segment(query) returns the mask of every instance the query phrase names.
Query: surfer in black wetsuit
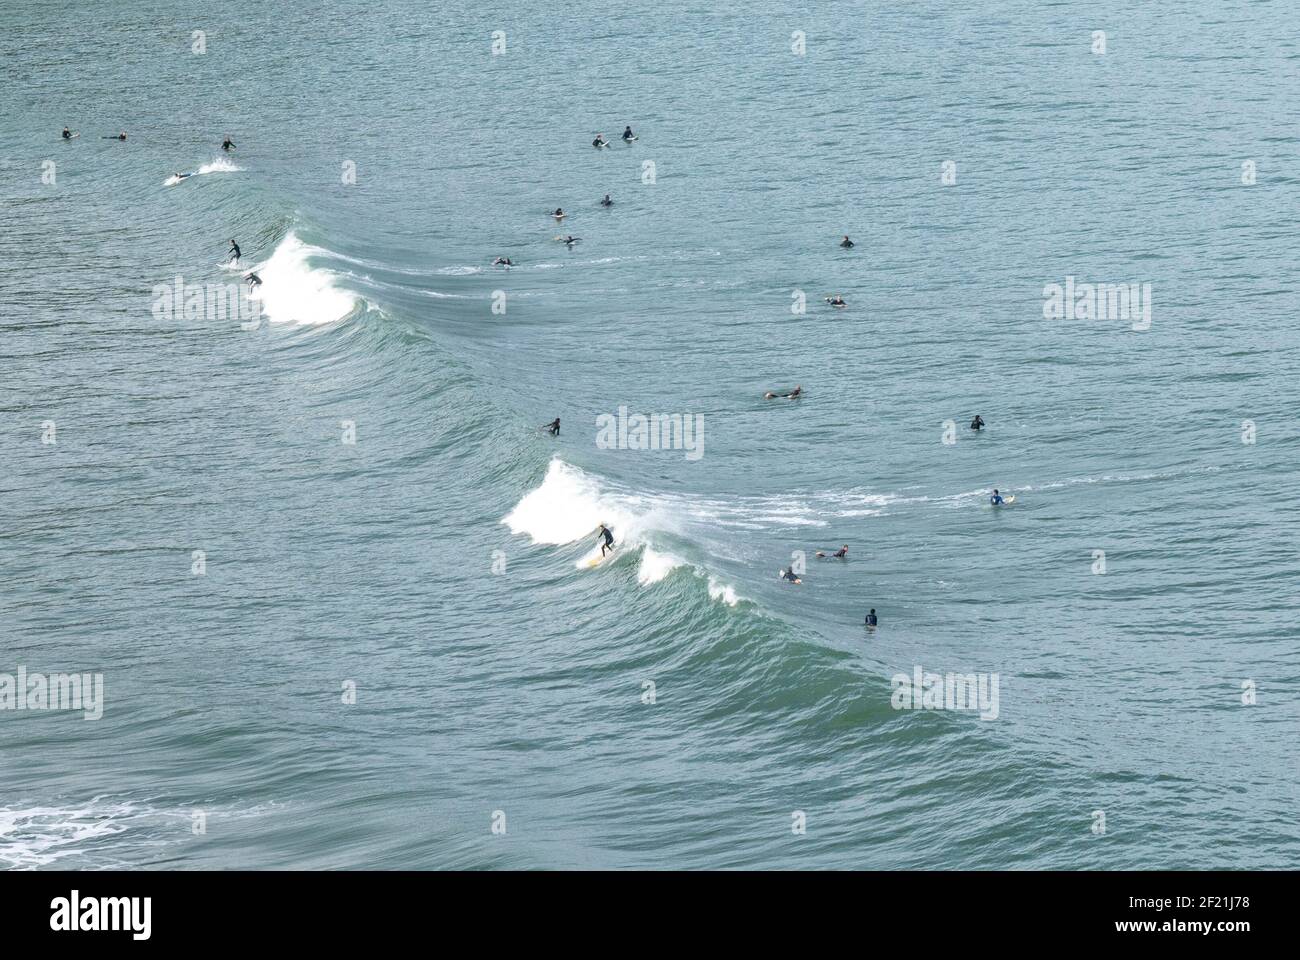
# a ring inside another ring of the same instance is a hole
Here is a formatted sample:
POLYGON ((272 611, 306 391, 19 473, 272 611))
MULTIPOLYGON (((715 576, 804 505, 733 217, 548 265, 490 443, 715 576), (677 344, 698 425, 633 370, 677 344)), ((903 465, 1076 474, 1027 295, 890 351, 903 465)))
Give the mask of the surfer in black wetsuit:
POLYGON ((603 536, 604 540, 601 546, 601 556, 604 557, 607 550, 612 551, 614 545, 612 532, 602 523, 598 532, 598 536, 603 536))
POLYGON ((572 245, 581 240, 580 238, 570 235, 559 239, 563 242, 571 249, 572 245))
POLYGON ((866 626, 873 628, 877 626, 878 621, 875 608, 871 608, 865 619, 866 626))
POLYGON ((801 579, 795 575, 792 569, 788 569, 783 571, 782 572, 782 579, 783 579, 796 584, 801 584, 801 579))
POLYGON ((604 207, 609 207, 613 205, 613 202, 609 194, 606 194, 602 200, 600 201, 600 205, 604 207))
POLYGON ((970 424, 970 429, 977 431, 981 430, 985 426, 985 422, 983 421, 981 416, 977 414, 970 424))
POLYGON ((854 242, 846 235, 844 235, 839 245, 844 248, 851 248, 855 246, 854 242))
POLYGON ((609 146, 609 142, 604 138, 603 133, 598 133, 592 143, 593 147, 600 148, 609 146))
POLYGON ((546 430, 553 436, 558 436, 560 432, 560 418, 557 417, 556 419, 542 427, 542 429, 546 430))
POLYGON ((241 251, 238 245, 234 239, 230 239, 230 248, 228 260, 231 264, 238 262, 241 257, 241 251))
POLYGON ((557 207, 552 215, 557 221, 561 220, 567 216, 561 208, 557 207))
MULTIPOLYGON (((801 385, 797 385, 795 389, 788 393, 779 395, 782 398, 794 399, 800 397, 802 390, 801 385)), ((764 399, 772 399, 777 397, 778 395, 773 392, 768 392, 764 394, 764 399)))
POLYGON ((629 124, 627 125, 622 135, 623 141, 630 142, 636 138, 629 124))
POLYGON ((513 263, 509 257, 498 257, 493 262, 493 266, 507 266, 505 267, 513 266, 513 263))
POLYGON ((250 272, 243 278, 248 281, 250 291, 263 283, 262 279, 254 272, 250 272))
POLYGON ((222 150, 228 152, 235 148, 235 145, 228 135, 226 135, 222 143, 222 150))
MULTIPOLYGON (((832 558, 846 559, 848 550, 848 545, 844 544, 841 548, 832 554, 829 555, 832 558)), ((822 551, 816 551, 816 557, 826 558, 828 555, 822 551)))
POLYGON ((69 128, 65 126, 62 132, 62 139, 67 140, 72 139, 73 135, 69 128))
POLYGON ((836 295, 825 298, 825 302, 835 307, 842 307, 846 306, 846 302, 841 295, 836 295))

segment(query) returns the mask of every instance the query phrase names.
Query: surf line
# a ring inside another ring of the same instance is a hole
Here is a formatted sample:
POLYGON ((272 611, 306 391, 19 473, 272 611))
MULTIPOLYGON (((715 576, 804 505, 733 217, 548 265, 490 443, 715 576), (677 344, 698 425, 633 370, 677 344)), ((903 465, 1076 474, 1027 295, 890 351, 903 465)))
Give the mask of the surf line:
POLYGON ((704 453, 704 414, 663 414, 657 413, 646 415, 637 413, 629 415, 627 405, 620 405, 617 416, 607 413, 596 416, 596 447, 601 449, 654 450, 685 450, 685 459, 693 461, 700 459, 704 453))

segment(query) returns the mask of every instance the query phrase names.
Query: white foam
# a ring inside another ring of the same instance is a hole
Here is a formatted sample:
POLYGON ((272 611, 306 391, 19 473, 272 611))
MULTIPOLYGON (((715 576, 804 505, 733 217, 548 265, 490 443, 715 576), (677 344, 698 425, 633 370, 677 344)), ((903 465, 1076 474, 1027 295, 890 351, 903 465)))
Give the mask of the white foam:
POLYGON ((219 158, 201 166, 195 173, 202 175, 212 173, 233 172, 241 172, 245 169, 238 166, 226 159, 219 158))
MULTIPOLYGON (((190 176, 204 175, 214 173, 241 172, 245 169, 238 166, 227 160, 221 158, 200 166, 198 170, 193 172, 190 176)), ((181 182, 183 178, 174 174, 164 181, 164 186, 171 186, 181 182)))
POLYGON ((0 809, 0 866, 10 869, 31 869, 46 866, 77 851, 78 847, 85 842, 123 832, 128 828, 122 821, 136 814, 137 810, 128 804, 101 804, 93 801, 87 807, 61 808, 40 806, 21 809, 0 809))
POLYGON ((310 325, 332 323, 345 317, 357 307, 357 297, 335 285, 335 274, 325 269, 312 267, 308 262, 310 257, 328 252, 303 243, 291 232, 284 237, 269 259, 254 270, 263 282, 251 291, 248 298, 260 302, 263 315, 272 323, 292 323, 310 325))
POLYGON ((734 607, 741 599, 732 586, 720 582, 709 576, 708 583, 708 591, 711 598, 734 607))
POLYGON ((666 553, 660 553, 648 546, 643 549, 641 562, 637 575, 638 582, 643 586, 653 584, 662 580, 673 570, 684 564, 683 560, 666 553))

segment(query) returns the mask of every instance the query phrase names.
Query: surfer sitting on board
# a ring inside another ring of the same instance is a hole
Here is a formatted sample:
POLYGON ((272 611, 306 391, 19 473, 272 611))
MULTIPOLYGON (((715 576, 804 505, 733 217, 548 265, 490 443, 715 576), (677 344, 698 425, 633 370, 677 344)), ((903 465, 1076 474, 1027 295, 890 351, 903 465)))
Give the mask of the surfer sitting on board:
POLYGON ((851 248, 855 246, 854 242, 846 235, 844 235, 839 245, 844 248, 851 248))
POLYGON ((985 426, 985 422, 983 421, 981 416, 977 414, 970 424, 970 429, 977 431, 981 430, 985 426))
POLYGON ((601 553, 602 559, 606 554, 607 549, 612 551, 614 545, 612 532, 602 523, 599 528, 598 536, 603 536, 604 541, 601 545, 601 553))
POLYGON ((231 140, 227 134, 222 141, 222 150, 228 152, 237 146, 231 140))
MULTIPOLYGON (((844 544, 840 549, 829 555, 830 557, 834 558, 847 559, 848 544, 844 544)), ((828 557, 828 554, 818 550, 815 555, 820 558, 824 558, 828 557)))
POLYGON ((602 200, 600 201, 600 205, 604 207, 609 207, 613 205, 613 202, 609 194, 606 194, 602 200))
POLYGON ((636 137, 633 133, 631 126, 626 124, 622 137, 624 142, 630 142, 636 139, 636 137))
POLYGON ((878 621, 875 608, 871 608, 865 619, 866 626, 873 628, 877 626, 878 621))
POLYGON ((558 436, 560 429, 560 418, 557 417, 555 420, 545 425, 540 428, 549 431, 552 436, 558 436))
POLYGON ((604 138, 603 133, 598 133, 592 143, 593 147, 600 148, 610 146, 609 142, 604 138))
POLYGON ((67 140, 72 139, 73 135, 69 128, 65 126, 62 132, 62 139, 67 140))
POLYGON ((795 575, 792 569, 788 569, 783 571, 782 572, 781 577, 783 579, 796 584, 801 584, 801 579, 795 575))
MULTIPOLYGON (((779 395, 779 396, 783 398, 793 399, 797 398, 801 395, 802 389, 801 385, 797 385, 795 389, 788 393, 779 395)), ((764 393, 764 399, 771 399, 776 398, 778 394, 771 392, 764 393)))
POLYGON ((995 488, 990 499, 990 504, 993 506, 998 506, 1003 505, 1006 503, 1005 499, 1001 496, 999 490, 995 488))

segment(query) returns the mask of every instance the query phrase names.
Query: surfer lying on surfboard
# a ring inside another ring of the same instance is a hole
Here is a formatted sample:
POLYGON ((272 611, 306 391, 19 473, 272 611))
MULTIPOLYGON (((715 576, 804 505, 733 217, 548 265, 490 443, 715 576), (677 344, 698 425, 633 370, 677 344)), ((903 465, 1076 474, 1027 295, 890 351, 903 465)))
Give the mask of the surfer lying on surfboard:
POLYGON ((819 558, 824 558, 828 557, 844 559, 847 557, 848 545, 844 544, 840 549, 829 555, 822 551, 817 551, 815 556, 819 558))
POLYGON ((795 389, 788 393, 778 395, 772 392, 766 392, 764 395, 764 399, 773 399, 779 396, 783 398, 794 399, 800 397, 802 392, 802 388, 801 385, 797 385, 795 389))

